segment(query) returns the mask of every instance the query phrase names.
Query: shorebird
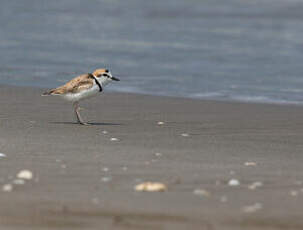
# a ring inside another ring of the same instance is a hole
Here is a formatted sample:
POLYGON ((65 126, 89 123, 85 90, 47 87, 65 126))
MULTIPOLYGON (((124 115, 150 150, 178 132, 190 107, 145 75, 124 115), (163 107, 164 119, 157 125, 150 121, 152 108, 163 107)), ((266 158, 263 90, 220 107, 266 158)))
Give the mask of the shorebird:
POLYGON ((65 84, 54 89, 52 89, 43 93, 42 96, 55 95, 62 97, 65 100, 73 102, 74 111, 77 119, 78 123, 84 125, 88 125, 88 123, 84 122, 79 112, 79 102, 84 99, 93 97, 97 95, 103 91, 103 87, 112 81, 121 81, 117 78, 112 76, 112 75, 108 69, 96 69, 93 73, 89 73, 78 76, 69 81, 65 84))

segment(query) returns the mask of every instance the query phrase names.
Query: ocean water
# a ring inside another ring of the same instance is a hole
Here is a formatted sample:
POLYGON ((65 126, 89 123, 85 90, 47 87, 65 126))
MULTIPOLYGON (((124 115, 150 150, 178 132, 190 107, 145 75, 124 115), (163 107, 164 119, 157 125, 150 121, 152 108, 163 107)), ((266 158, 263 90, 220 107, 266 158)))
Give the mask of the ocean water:
POLYGON ((51 88, 60 85, 78 74, 92 72, 95 68, 108 67, 114 75, 120 78, 121 82, 111 85, 108 90, 123 92, 133 92, 156 95, 167 95, 171 96, 254 102, 303 104, 303 0, 155 0, 151 1, 133 0, 62 0, 58 1, 42 0, 30 0, 22 1, 0 0, 0 83, 5 84, 51 88))

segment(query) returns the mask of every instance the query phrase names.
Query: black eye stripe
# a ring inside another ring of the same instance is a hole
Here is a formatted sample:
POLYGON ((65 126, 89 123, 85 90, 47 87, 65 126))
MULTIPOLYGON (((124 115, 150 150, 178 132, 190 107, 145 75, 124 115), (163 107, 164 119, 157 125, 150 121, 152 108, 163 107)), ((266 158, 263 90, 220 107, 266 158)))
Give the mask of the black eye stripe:
POLYGON ((107 77, 111 78, 110 77, 108 74, 103 74, 103 76, 107 77))

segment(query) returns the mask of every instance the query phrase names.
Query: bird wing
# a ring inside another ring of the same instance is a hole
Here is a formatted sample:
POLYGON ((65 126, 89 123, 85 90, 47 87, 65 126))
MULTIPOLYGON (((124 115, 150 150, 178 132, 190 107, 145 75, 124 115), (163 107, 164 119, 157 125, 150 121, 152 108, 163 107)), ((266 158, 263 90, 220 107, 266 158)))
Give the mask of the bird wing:
POLYGON ((90 88, 93 87, 94 83, 94 78, 89 74, 84 74, 79 76, 78 76, 68 82, 64 85, 50 91, 50 94, 55 94, 60 95, 70 93, 77 93, 90 88))

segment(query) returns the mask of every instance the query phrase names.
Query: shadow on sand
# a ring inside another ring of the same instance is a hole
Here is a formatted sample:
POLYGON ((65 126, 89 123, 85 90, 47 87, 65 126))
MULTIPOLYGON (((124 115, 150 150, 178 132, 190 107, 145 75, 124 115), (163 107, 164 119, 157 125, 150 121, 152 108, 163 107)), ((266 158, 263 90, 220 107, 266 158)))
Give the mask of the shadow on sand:
MULTIPOLYGON (((125 124, 117 123, 105 123, 91 122, 87 122, 87 125, 90 126, 118 126, 123 125, 125 124)), ((69 125, 76 125, 83 126, 76 122, 49 122, 52 124, 60 124, 64 125, 62 124, 69 125)))

